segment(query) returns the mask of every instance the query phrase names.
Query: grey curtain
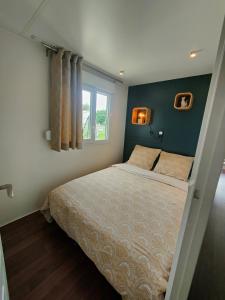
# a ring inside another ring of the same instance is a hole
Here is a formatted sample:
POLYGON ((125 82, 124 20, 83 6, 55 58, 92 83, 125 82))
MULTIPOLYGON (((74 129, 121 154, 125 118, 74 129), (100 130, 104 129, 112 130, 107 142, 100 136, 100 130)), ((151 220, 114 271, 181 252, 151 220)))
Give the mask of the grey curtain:
POLYGON ((63 49, 59 49, 58 53, 52 53, 51 56, 50 87, 50 116, 51 138, 51 148, 57 151, 73 149, 77 148, 80 149, 82 148, 82 81, 81 75, 82 71, 82 58, 76 55, 73 55, 70 51, 66 51, 63 49))

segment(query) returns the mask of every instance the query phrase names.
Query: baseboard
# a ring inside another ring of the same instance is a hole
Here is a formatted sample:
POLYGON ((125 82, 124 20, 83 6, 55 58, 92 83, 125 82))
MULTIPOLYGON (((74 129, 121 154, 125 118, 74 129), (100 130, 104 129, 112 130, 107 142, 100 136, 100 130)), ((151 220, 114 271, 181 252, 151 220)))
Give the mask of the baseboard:
POLYGON ((16 221, 23 218, 36 212, 40 210, 41 209, 37 209, 33 211, 25 214, 10 221, 11 222, 4 223, 0 225, 0 228, 16 221))

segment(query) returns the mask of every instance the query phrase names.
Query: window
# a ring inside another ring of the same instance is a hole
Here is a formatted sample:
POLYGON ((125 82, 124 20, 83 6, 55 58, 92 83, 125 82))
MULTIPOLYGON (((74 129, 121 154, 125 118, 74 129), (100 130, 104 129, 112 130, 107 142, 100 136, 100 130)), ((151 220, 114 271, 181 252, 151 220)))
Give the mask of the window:
POLYGON ((109 107, 110 95, 107 93, 92 87, 84 87, 82 93, 82 115, 83 135, 83 139, 87 141, 104 141, 108 140, 109 136, 109 107))
POLYGON ((91 139, 91 118, 90 120, 91 114, 91 92, 86 90, 83 90, 82 93, 82 117, 83 135, 83 139, 91 139))

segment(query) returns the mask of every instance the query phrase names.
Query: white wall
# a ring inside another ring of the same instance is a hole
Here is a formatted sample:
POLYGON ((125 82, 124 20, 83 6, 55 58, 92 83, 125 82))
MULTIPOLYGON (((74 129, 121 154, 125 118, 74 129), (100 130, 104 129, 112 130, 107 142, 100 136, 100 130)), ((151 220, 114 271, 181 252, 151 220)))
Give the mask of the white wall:
POLYGON ((51 189, 69 180, 105 167, 122 160, 127 96, 127 87, 111 83, 101 79, 97 79, 92 75, 85 73, 83 78, 86 83, 98 83, 102 88, 106 88, 113 93, 111 108, 111 126, 109 143, 97 145, 93 144, 85 145, 83 150, 76 150, 58 153, 49 149, 48 143, 43 138, 44 131, 49 128, 48 81, 48 59, 45 55, 45 51, 40 45, 8 32, 0 29, 0 184, 13 183, 15 195, 13 199, 7 198, 5 191, 0 193, 0 226, 40 208, 41 204, 51 189))

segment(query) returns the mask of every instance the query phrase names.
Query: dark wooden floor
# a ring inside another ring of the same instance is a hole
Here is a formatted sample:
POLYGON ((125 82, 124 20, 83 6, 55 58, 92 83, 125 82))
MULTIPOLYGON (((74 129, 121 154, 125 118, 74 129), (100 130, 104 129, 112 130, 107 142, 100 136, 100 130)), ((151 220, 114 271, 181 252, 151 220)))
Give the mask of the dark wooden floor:
MULTIPOLYGON (((52 299, 57 300, 61 299, 66 300, 89 300, 91 299, 102 300, 122 299, 98 271, 94 265, 86 256, 75 242, 70 239, 66 235, 55 223, 48 224, 40 213, 36 213, 1 228, 0 229, 5 257, 10 295, 10 300, 31 300, 52 299)), ((203 243, 191 289, 189 296, 189 300, 225 300, 225 174, 221 174, 214 202, 203 243)))
POLYGON ((39 300, 43 299, 66 300, 89 300, 93 299, 100 300, 122 299, 98 271, 93 263, 89 260, 76 243, 71 240, 55 223, 48 224, 40 213, 33 214, 1 228, 0 229, 5 257, 6 267, 10 296, 10 300, 39 300))
POLYGON ((225 173, 221 174, 217 189, 215 198, 212 209, 207 228, 201 250, 197 266, 193 280, 191 290, 189 296, 189 300, 225 300, 225 173))

